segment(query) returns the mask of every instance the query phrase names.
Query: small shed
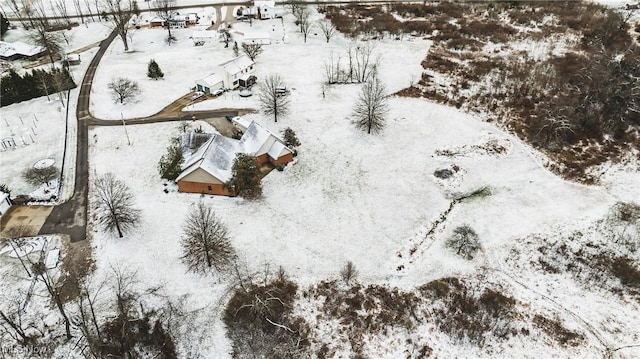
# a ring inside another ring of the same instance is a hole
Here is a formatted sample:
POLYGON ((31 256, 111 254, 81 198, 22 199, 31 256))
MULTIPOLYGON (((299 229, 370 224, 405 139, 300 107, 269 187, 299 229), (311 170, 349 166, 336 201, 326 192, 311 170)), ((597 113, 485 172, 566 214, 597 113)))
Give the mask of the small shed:
POLYGON ((79 65, 81 63, 81 59, 80 54, 66 54, 61 63, 65 66, 79 65))
POLYGON ((245 43, 266 45, 271 44, 271 37, 269 32, 265 31, 246 31, 244 35, 242 42, 245 43))
POLYGON ((160 27, 165 27, 165 20, 158 17, 154 17, 149 21, 149 25, 151 28, 160 27))
POLYGON ((194 43, 197 44, 203 44, 207 42, 215 41, 218 39, 219 35, 217 31, 213 30, 198 30, 194 31, 191 37, 194 43))

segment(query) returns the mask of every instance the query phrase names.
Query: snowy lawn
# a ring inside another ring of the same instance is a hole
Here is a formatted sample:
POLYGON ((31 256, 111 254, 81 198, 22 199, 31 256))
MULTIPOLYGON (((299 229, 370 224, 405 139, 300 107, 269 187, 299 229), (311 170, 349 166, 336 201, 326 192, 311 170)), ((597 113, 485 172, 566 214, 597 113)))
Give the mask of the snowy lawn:
MULTIPOLYGON (((161 284, 172 298, 184 297, 186 309, 200 313, 193 322, 184 324, 177 342, 183 357, 227 358, 230 348, 220 317, 228 292, 228 278, 190 274, 180 259, 182 227, 190 206, 200 201, 212 206, 228 227, 232 243, 251 271, 260 272, 268 263, 274 271, 280 264, 302 288, 337 276, 345 261, 353 261, 363 283, 385 284, 411 290, 433 279, 474 273, 483 267, 498 268, 510 249, 532 233, 548 233, 580 227, 603 216, 613 202, 635 198, 623 196, 625 189, 637 192, 640 174, 629 171, 622 181, 608 178, 612 185, 605 187, 577 185, 563 181, 543 168, 529 146, 488 124, 452 108, 417 99, 391 98, 388 124, 380 135, 366 135, 351 124, 351 111, 361 85, 331 86, 322 97, 323 64, 330 51, 341 53, 348 42, 338 35, 328 46, 318 34, 304 44, 288 16, 283 26, 290 43, 267 45, 255 63, 258 79, 272 73, 280 74, 291 88, 292 114, 276 123, 259 115, 248 116, 276 132, 291 126, 302 143, 297 161, 282 172, 274 171, 263 180, 264 197, 257 201, 179 193, 159 179, 157 165, 170 140, 179 133, 178 122, 127 126, 132 145, 128 146, 123 127, 95 127, 88 136, 97 139, 90 147, 90 178, 111 171, 131 188, 143 217, 138 227, 120 240, 94 226, 91 230, 98 277, 109 274, 113 266, 137 271, 141 290, 161 284), (442 245, 455 227, 468 223, 478 233, 484 249, 474 261, 461 260, 442 245), (424 239, 433 222, 450 206, 453 197, 487 186, 492 194, 457 204, 431 238, 424 239), (435 178, 434 171, 456 165, 461 169, 450 181, 435 178), (506 149, 500 154, 482 150, 493 142, 506 149)), ((124 53, 119 40, 114 41, 96 75, 91 99, 93 114, 101 118, 139 117, 153 114, 187 92, 195 79, 207 75, 211 67, 232 56, 232 51, 217 43, 195 48, 189 38, 192 29, 172 31, 179 41, 170 47, 164 44, 165 29, 142 29, 135 33, 131 52, 124 53), (115 105, 106 87, 114 74, 138 81, 143 92, 134 103, 115 105), (165 80, 155 81, 146 78, 147 62, 153 57, 165 73, 165 80)), ((0 153, 2 164, 0 179, 14 189, 31 190, 20 178, 21 170, 46 157, 59 162, 63 121, 55 103, 40 99, 2 109, 10 125, 0 122, 0 128, 25 133, 18 116, 29 119, 33 112, 57 122, 50 139, 0 153)), ((422 73, 420 64, 430 45, 429 41, 377 42, 377 52, 383 56, 378 71, 390 94, 405 87, 422 73)), ((597 309, 597 319, 620 316, 629 308, 619 305, 606 307, 601 296, 585 295, 585 290, 566 284, 566 278, 557 278, 548 286, 550 292, 568 301, 568 308, 586 317, 597 309)), ((232 93, 197 105, 193 109, 257 106, 256 96, 242 100, 232 93)), ((375 357, 398 357, 397 346, 405 339, 402 332, 378 341, 383 351, 369 353, 375 357)), ((472 348, 451 348, 446 336, 436 333, 443 341, 433 344, 438 353, 467 356, 482 355, 472 348)), ((501 347, 505 356, 526 356, 521 343, 508 342, 501 347)), ((534 300, 535 295, 522 290, 518 300, 534 300)), ((578 348, 579 356, 589 356, 591 348, 578 348)), ((281 23, 277 20, 255 23, 269 27, 281 23)), ((530 284, 545 278, 524 276, 530 284)), ((635 333, 619 335, 625 344, 635 333)), ((239 32, 249 24, 234 25, 239 32)), ((433 330, 428 323, 419 330, 433 330)))
MULTIPOLYGON (((99 140, 91 148, 92 177, 110 171, 131 187, 143 216, 139 227, 121 240, 93 228, 98 272, 104 274, 113 265, 136 269, 144 286, 163 284, 174 296, 190 295, 189 304, 194 310, 214 305, 190 327, 201 328, 205 340, 202 350, 214 357, 225 356, 230 347, 221 330, 208 330, 208 326, 222 327, 218 312, 229 288, 213 279, 189 274, 179 259, 181 228, 190 206, 201 200, 212 206, 228 227, 233 244, 252 271, 261 271, 267 263, 273 268, 281 265, 303 287, 328 278, 336 278, 342 265, 349 260, 356 265, 363 283, 382 283, 409 289, 440 277, 472 273, 482 266, 495 267, 505 259, 501 249, 530 234, 548 232, 599 219, 618 198, 597 186, 588 187, 563 181, 543 168, 529 146, 490 125, 452 108, 416 99, 391 98, 388 125, 380 135, 368 135, 354 128, 350 115, 360 85, 331 86, 322 97, 323 61, 330 51, 341 52, 348 41, 339 37, 327 46, 322 38, 311 37, 306 45, 286 18, 284 26, 291 43, 268 45, 257 60, 256 72, 259 78, 271 73, 281 74, 292 91, 292 115, 276 123, 259 115, 248 116, 278 133, 287 126, 293 128, 302 142, 297 161, 282 172, 274 171, 263 180, 264 196, 259 201, 176 193, 173 184, 166 187, 157 174, 157 163, 173 136, 178 135, 177 123, 127 126, 133 145, 127 146, 122 127, 99 127, 92 130, 99 140), (463 261, 442 246, 454 228, 467 223, 478 232, 484 250, 475 261, 463 261), (487 186, 492 195, 458 203, 432 237, 423 239, 433 222, 447 209, 454 197, 487 186), (433 171, 457 165, 461 171, 451 180, 438 180, 433 171), (501 154, 483 150, 496 142, 505 149, 501 154)), ((109 53, 110 73, 125 74, 140 82, 143 92, 136 103, 120 106, 108 101, 106 69, 98 76, 92 102, 97 117, 118 118, 121 111, 125 117, 151 115, 182 94, 200 76, 207 75, 207 67, 232 56, 230 50, 214 51, 220 44, 193 48, 185 31, 178 34, 180 41, 169 48, 161 42, 166 32, 156 29, 136 34, 133 53, 123 53, 116 41, 109 53), (154 57, 166 73, 166 79, 155 82, 145 78, 146 62, 154 57)), ((420 64, 430 44, 424 41, 376 43, 382 58, 378 73, 391 93, 403 88, 420 75, 420 64)), ((194 106, 193 109, 257 106, 256 98, 240 99, 232 93, 194 106)), ((588 314, 590 307, 576 302, 574 310, 588 314)), ((523 352, 512 348, 510 352, 517 356, 523 352)))

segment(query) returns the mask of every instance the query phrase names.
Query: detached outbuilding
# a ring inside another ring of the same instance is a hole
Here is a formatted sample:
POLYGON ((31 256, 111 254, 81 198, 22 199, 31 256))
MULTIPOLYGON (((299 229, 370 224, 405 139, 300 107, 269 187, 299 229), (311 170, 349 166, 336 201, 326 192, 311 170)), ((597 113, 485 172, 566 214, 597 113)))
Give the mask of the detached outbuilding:
POLYGON ((271 37, 269 32, 265 31, 246 31, 243 36, 242 43, 253 44, 257 44, 266 45, 271 44, 271 37))

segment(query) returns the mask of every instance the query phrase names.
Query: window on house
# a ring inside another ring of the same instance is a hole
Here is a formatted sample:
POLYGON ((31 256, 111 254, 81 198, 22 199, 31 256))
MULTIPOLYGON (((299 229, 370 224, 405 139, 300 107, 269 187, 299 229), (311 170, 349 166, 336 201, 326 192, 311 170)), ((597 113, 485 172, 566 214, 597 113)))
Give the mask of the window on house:
POLYGON ((208 186, 208 190, 211 191, 212 190, 212 186, 208 186))

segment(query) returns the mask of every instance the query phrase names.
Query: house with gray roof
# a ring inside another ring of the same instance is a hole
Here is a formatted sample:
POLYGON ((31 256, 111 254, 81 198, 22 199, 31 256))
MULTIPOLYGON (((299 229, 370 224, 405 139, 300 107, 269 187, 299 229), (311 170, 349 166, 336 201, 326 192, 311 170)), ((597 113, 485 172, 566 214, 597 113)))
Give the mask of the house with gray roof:
MULTIPOLYGON (((238 117, 234 120, 247 126, 238 125, 245 131, 239 140, 223 136, 219 134, 214 134, 187 158, 182 167, 182 171, 176 180, 180 192, 209 194, 230 196, 234 196, 225 185, 232 177, 232 171, 233 163, 238 153, 243 153, 255 156, 261 166, 268 165, 274 166, 287 163, 293 160, 293 150, 287 147, 282 140, 266 128, 254 121, 248 122, 238 117)), ((191 140, 184 137, 183 145, 187 142, 191 144, 191 140)))
POLYGON ((39 57, 45 55, 47 51, 44 47, 40 46, 35 46, 27 44, 20 42, 15 42, 11 43, 2 41, 0 41, 0 59, 10 61, 21 59, 35 60, 39 57))

